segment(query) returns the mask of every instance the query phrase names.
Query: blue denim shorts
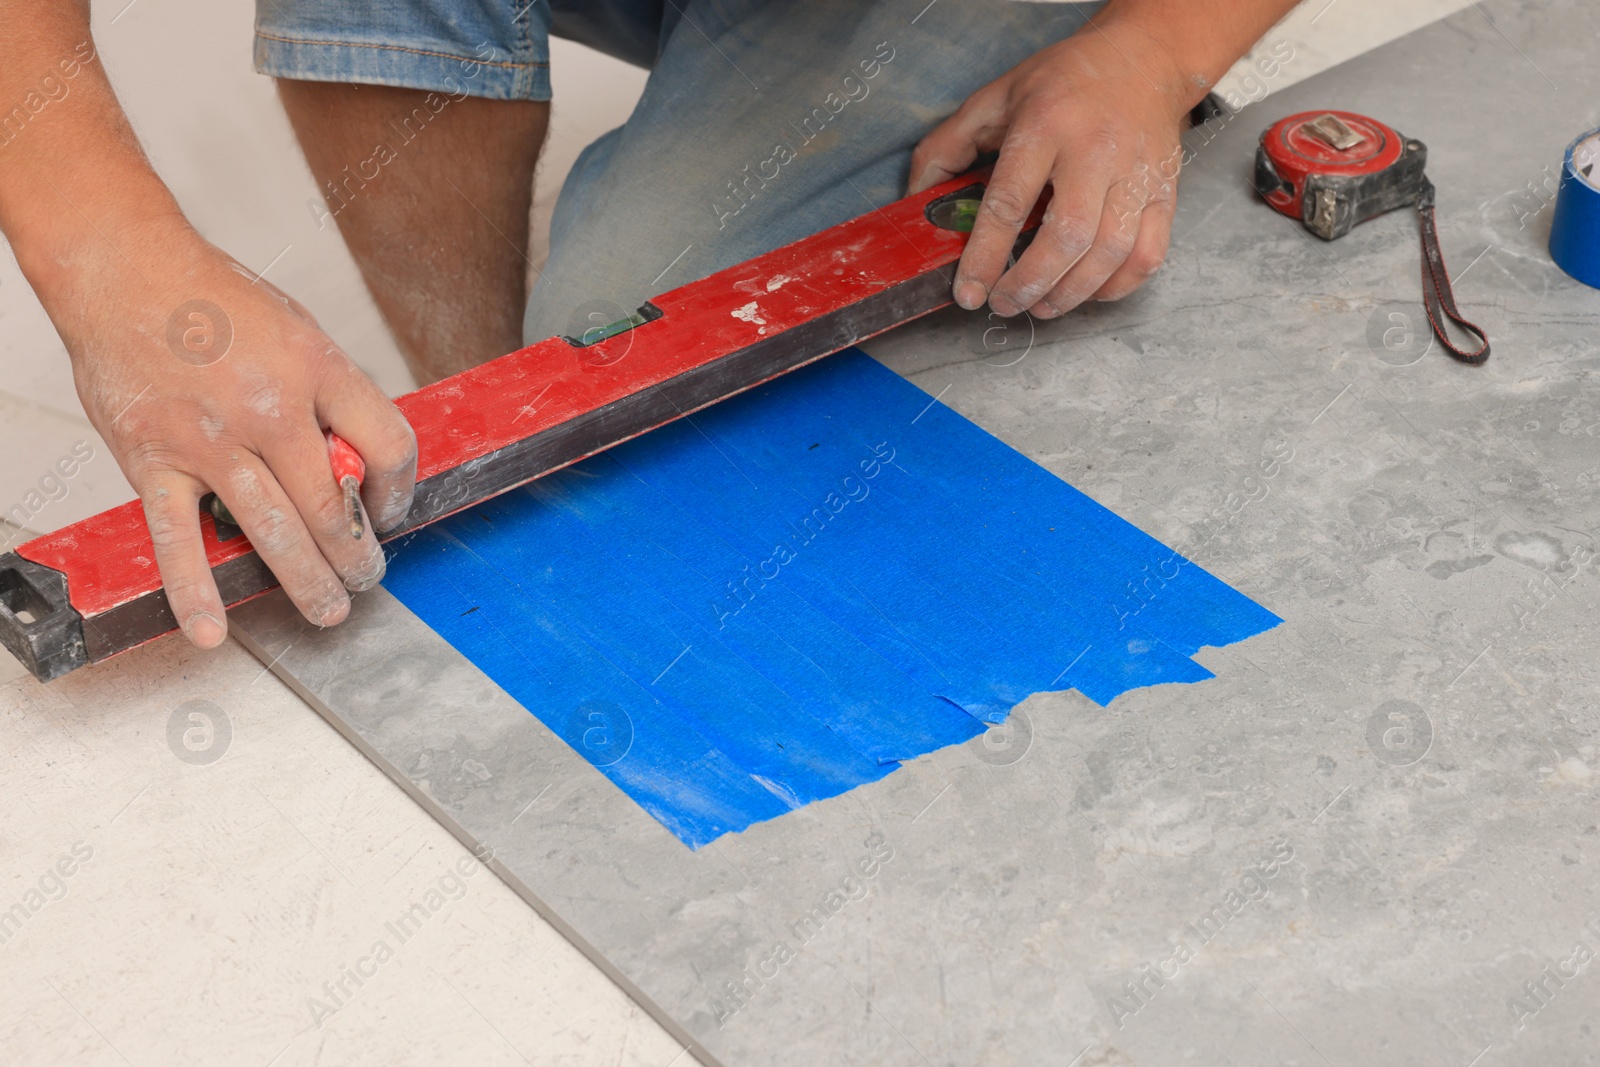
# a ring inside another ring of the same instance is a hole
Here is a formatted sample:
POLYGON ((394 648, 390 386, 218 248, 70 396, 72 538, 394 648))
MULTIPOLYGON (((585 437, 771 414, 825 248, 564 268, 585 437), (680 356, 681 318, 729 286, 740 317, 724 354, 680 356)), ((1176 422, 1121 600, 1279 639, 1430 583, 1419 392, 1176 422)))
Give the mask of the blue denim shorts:
POLYGON ((1099 5, 1008 0, 350 0, 257 0, 256 69, 274 77, 391 85, 498 99, 549 100, 549 38, 554 33, 651 70, 643 96, 626 124, 600 137, 581 154, 561 191, 552 223, 550 256, 531 293, 523 329, 528 342, 560 333, 577 336, 611 310, 633 310, 650 297, 878 207, 905 194, 911 152, 920 139, 975 91, 1037 51, 1076 32, 1099 5))
POLYGON ((281 78, 386 85, 495 99, 545 101, 551 98, 548 40, 551 35, 573 39, 640 66, 651 66, 681 9, 667 0, 278 0, 258 0, 253 61, 258 72, 281 78))

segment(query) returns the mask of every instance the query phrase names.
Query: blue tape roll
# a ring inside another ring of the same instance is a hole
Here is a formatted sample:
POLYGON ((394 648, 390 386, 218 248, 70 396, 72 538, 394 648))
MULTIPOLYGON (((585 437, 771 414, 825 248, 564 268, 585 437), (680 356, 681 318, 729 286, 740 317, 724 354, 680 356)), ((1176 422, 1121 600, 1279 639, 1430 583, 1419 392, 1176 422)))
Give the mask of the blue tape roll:
POLYGON ((1553 261, 1573 278, 1591 287, 1600 288, 1600 188, 1595 183, 1600 180, 1600 129, 1578 136, 1567 149, 1557 194, 1549 245, 1553 261))

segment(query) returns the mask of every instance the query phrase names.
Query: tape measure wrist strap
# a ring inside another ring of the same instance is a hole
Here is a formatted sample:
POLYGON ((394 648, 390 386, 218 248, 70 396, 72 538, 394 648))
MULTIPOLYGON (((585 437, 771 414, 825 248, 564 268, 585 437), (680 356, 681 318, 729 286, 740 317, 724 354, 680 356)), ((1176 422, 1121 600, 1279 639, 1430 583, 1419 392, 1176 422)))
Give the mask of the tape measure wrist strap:
POLYGON ((1490 357, 1490 346, 1485 332, 1475 324, 1465 319, 1458 309, 1438 239, 1434 203, 1434 188, 1431 182, 1425 182, 1417 203, 1422 250, 1422 284, 1424 305, 1432 331, 1448 354, 1459 361, 1471 365, 1483 364, 1490 357), (1445 326, 1445 318, 1476 337, 1480 343, 1474 350, 1464 349, 1451 340, 1445 326))

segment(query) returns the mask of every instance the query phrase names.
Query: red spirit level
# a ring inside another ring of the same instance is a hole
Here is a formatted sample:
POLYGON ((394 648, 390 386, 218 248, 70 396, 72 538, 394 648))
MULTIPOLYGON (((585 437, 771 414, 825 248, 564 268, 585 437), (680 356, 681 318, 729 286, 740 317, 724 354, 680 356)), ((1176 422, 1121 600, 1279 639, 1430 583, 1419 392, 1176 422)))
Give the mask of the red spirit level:
POLYGON ((1268 204, 1284 215, 1300 220, 1310 232, 1326 240, 1336 240, 1357 224, 1400 207, 1414 206, 1418 209, 1423 253, 1422 267, 1424 303, 1433 331, 1448 353, 1463 363, 1480 364, 1489 359, 1489 342, 1481 329, 1460 316, 1438 244, 1434 209, 1434 188, 1425 175, 1426 147, 1421 141, 1407 138, 1382 122, 1348 111, 1311 111, 1285 117, 1262 134, 1256 155, 1255 187, 1268 204), (1445 328, 1445 318, 1475 335, 1480 343, 1475 349, 1463 349, 1453 342, 1445 328))
MULTIPOLYGON (((658 297, 629 318, 574 338, 551 338, 401 397, 396 403, 416 432, 419 454, 415 502, 402 526, 384 536, 391 539, 950 303, 951 273, 965 246, 986 176, 979 173, 956 179, 658 297)), ((142 508, 136 500, 22 545, 0 557, 0 641, 42 681, 110 657, 178 628, 164 594, 142 508)), ((237 604, 276 587, 276 581, 244 536, 203 507, 199 521, 210 565, 225 604, 237 604)), ((1036 229, 1043 204, 1031 216, 1021 242, 1036 229)))

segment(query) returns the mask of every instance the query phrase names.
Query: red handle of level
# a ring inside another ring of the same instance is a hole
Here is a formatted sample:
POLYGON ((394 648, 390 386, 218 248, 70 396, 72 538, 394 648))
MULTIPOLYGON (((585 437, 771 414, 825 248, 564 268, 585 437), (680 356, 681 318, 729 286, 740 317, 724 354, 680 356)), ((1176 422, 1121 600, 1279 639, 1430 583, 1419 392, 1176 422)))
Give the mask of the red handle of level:
POLYGON ((330 463, 335 481, 343 485, 347 478, 353 478, 358 486, 363 482, 365 474, 365 464, 361 456, 350 444, 329 429, 326 434, 330 463))

